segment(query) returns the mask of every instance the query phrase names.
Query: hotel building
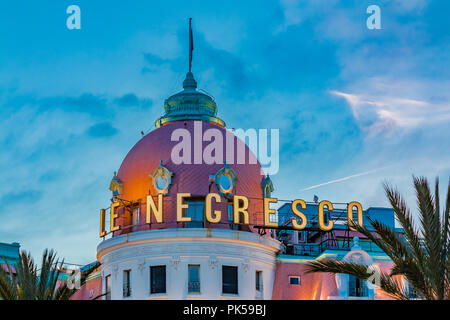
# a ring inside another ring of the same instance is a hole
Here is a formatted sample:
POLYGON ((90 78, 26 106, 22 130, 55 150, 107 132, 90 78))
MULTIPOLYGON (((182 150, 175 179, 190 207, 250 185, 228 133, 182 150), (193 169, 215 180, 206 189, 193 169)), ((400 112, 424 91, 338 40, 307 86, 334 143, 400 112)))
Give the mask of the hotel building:
MULTIPOLYGON (((142 137, 129 152, 111 180, 110 187, 112 194, 111 207, 117 215, 112 232, 104 234, 97 248, 97 259, 101 265, 75 294, 74 299, 386 299, 382 293, 351 276, 322 273, 306 274, 306 266, 311 260, 332 259, 357 262, 387 270, 393 266, 391 260, 370 241, 346 226, 347 211, 334 203, 334 210, 325 212, 326 221, 333 220, 335 226, 332 231, 324 232, 318 228, 317 216, 318 206, 316 202, 308 203, 304 213, 308 219, 307 227, 300 231, 292 229, 292 221, 297 218, 293 213, 289 202, 284 203, 271 218, 279 224, 277 229, 264 228, 263 197, 269 197, 275 188, 269 177, 262 175, 260 162, 237 162, 238 148, 244 148, 249 159, 254 156, 246 145, 232 134, 235 143, 233 149, 223 147, 224 158, 233 160, 222 164, 195 164, 195 151, 191 153, 192 164, 174 164, 171 154, 178 141, 171 141, 176 129, 184 129, 194 137, 196 125, 201 124, 203 130, 214 129, 226 136, 227 132, 225 122, 217 116, 217 105, 212 97, 197 89, 197 83, 192 73, 188 71, 181 91, 165 100, 164 114, 156 120, 154 130, 142 137), (248 197, 248 224, 233 223, 232 200, 237 195, 248 197), (223 213, 215 224, 205 220, 205 197, 211 193, 220 194, 220 200, 212 202, 212 210, 219 210, 223 213), (160 223, 153 215, 148 219, 145 211, 149 209, 148 195, 157 203, 159 194, 163 194, 164 220, 160 223), (190 193, 183 201, 189 206, 181 214, 192 219, 188 223, 177 220, 177 197, 178 193, 190 193)), ((393 210, 385 208, 368 208, 364 213, 364 224, 369 226, 368 219, 380 220, 395 229, 393 210)), ((203 141, 198 150, 203 154, 209 143, 203 141)))

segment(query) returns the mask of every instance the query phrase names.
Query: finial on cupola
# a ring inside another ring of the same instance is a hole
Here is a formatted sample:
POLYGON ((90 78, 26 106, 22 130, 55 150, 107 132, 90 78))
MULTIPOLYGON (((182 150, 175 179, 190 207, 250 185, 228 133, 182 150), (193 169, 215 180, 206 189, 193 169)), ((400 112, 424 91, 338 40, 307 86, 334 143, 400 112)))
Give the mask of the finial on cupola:
POLYGON ((189 72, 191 72, 192 62, 194 46, 193 40, 192 25, 192 18, 189 18, 189 72))
POLYGON ((189 67, 188 72, 184 81, 183 82, 183 88, 186 89, 190 89, 195 90, 197 87, 197 83, 193 76, 192 69, 193 52, 194 48, 193 40, 192 23, 192 18, 189 18, 189 67))

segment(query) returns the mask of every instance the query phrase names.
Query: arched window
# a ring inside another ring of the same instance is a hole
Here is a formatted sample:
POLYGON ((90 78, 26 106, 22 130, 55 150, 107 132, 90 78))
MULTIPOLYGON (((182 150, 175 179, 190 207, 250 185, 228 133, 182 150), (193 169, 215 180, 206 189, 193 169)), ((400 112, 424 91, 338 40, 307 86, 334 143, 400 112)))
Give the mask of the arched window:
POLYGON ((205 209, 204 204, 204 199, 202 198, 197 199, 195 198, 191 198, 186 201, 186 203, 189 207, 185 210, 185 216, 191 218, 191 222, 185 222, 185 227, 188 228, 203 228, 204 226, 205 219, 204 212, 205 209))

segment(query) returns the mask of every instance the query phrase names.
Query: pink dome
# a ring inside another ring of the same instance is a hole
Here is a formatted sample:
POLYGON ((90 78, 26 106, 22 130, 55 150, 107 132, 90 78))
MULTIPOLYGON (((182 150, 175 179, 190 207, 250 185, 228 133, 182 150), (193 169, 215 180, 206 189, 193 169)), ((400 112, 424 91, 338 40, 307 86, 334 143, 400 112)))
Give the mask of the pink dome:
MULTIPOLYGON (((182 223, 176 223, 176 194, 182 192, 191 193, 192 198, 203 199, 209 192, 219 193, 216 184, 210 182, 210 176, 215 175, 217 171, 224 167, 224 164, 205 164, 194 164, 194 120, 173 121, 156 129, 145 136, 132 148, 123 161, 118 173, 118 178, 123 182, 123 191, 121 198, 128 201, 139 201, 141 210, 140 220, 142 225, 138 227, 133 227, 133 231, 152 229, 183 227, 182 223), (168 194, 164 196, 164 220, 162 224, 153 223, 149 225, 145 224, 146 198, 149 194, 156 196, 156 192, 153 187, 152 180, 149 176, 162 162, 163 166, 173 173, 172 182, 168 194), (186 129, 191 135, 191 164, 174 164, 171 158, 172 149, 180 141, 170 141, 173 131, 181 128, 186 129)), ((261 183, 263 178, 259 161, 254 164, 249 164, 250 149, 245 145, 246 155, 244 164, 237 164, 237 155, 238 149, 237 144, 244 143, 234 136, 234 162, 227 165, 236 173, 236 183, 231 194, 246 196, 249 200, 249 211, 250 225, 262 224, 263 198, 261 183)), ((221 222, 216 224, 206 224, 205 227, 212 228, 229 228, 227 203, 231 201, 221 196, 221 204, 213 204, 213 210, 220 210, 222 214, 221 222)), ((226 159, 226 149, 225 142, 226 130, 218 125, 201 121, 203 131, 213 128, 219 130, 223 135, 223 158, 226 159)), ((121 225, 123 229, 114 234, 125 233, 132 230, 123 227, 131 224, 130 217, 122 212, 121 216, 116 220, 116 224, 121 225)), ((202 152, 211 142, 202 142, 202 152)), ((253 227, 242 227, 243 230, 253 230, 253 227)))

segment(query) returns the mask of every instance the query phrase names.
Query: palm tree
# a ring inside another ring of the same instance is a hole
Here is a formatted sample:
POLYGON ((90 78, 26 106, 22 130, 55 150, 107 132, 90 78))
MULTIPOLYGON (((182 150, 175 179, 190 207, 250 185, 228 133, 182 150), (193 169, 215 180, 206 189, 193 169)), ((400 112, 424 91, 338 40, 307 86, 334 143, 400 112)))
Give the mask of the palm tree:
POLYGON ((13 267, 7 263, 8 273, 0 267, 0 298, 6 300, 68 300, 75 290, 68 288, 65 282, 58 284, 58 279, 64 260, 60 262, 56 257, 56 253, 52 250, 49 251, 46 249, 43 254, 41 267, 39 270, 30 254, 23 251, 20 253, 18 262, 14 266, 16 273, 15 277, 13 274, 13 267))
MULTIPOLYGON (((420 223, 418 229, 414 222, 411 213, 404 200, 396 189, 385 183, 384 190, 391 204, 397 219, 403 228, 404 232, 404 237, 400 235, 383 223, 376 221, 369 221, 376 233, 351 222, 351 226, 364 235, 388 255, 394 264, 390 273, 380 272, 377 285, 390 296, 396 299, 406 300, 410 298, 407 288, 395 280, 396 276, 403 276, 420 298, 430 300, 447 300, 450 296, 450 261, 449 257, 450 231, 450 180, 448 186, 446 202, 442 218, 440 214, 439 195, 439 181, 436 177, 434 197, 431 193, 427 179, 423 177, 413 177, 414 185, 416 192, 420 223)), ((361 280, 366 280, 373 275, 373 272, 367 272, 367 267, 360 264, 329 260, 310 262, 307 273, 316 272, 343 273, 352 275, 361 280)))

